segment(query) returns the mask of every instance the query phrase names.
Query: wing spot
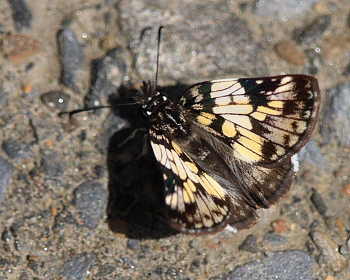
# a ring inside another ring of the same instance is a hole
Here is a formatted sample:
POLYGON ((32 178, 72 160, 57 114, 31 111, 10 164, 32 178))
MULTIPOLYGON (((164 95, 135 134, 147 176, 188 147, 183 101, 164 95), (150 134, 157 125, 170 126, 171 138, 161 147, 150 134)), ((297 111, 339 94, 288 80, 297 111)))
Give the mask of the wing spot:
POLYGON ((237 132, 233 124, 232 123, 225 120, 223 124, 222 125, 222 133, 226 136, 232 138, 237 134, 237 132))

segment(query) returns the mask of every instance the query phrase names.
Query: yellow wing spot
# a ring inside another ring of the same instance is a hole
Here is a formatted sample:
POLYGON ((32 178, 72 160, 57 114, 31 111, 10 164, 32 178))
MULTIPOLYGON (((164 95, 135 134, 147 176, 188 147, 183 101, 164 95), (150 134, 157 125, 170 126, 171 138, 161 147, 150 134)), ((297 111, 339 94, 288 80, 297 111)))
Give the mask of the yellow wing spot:
POLYGON ((298 125, 296 129, 296 132, 300 134, 304 132, 305 132, 305 131, 307 128, 307 123, 303 121, 298 121, 298 125))
POLYGON ((245 95, 233 95, 231 98, 233 103, 241 105, 248 104, 250 103, 250 99, 249 96, 245 95))
POLYGON ((285 154, 286 153, 285 149, 280 146, 274 146, 276 147, 276 151, 277 155, 281 156, 285 154))
POLYGON ((225 97, 220 97, 215 99, 215 104, 218 105, 222 106, 230 104, 232 102, 232 98, 229 96, 223 96, 225 97))
POLYGON ((270 101, 269 103, 268 101, 268 106, 276 108, 283 108, 284 106, 284 102, 282 101, 270 101))
POLYGON ((243 135, 239 137, 239 139, 242 145, 246 147, 249 147, 249 150, 251 150, 255 152, 257 154, 262 155, 262 147, 263 141, 262 143, 261 139, 257 139, 257 142, 243 135))
POLYGON ((213 82, 212 87, 212 91, 220 91, 230 87, 237 83, 237 81, 233 79, 223 79, 221 80, 215 80, 211 82, 213 82))
POLYGON ((281 79, 280 85, 286 84, 291 82, 293 80, 292 77, 288 76, 284 77, 281 79))
POLYGON ((223 188, 211 177, 207 174, 205 173, 200 177, 205 180, 203 180, 204 185, 203 185, 208 193, 216 197, 221 198, 225 197, 226 194, 223 188))
POLYGON ((259 112, 254 112, 251 114, 249 115, 251 116, 257 120, 262 121, 264 121, 265 120, 267 115, 263 113, 259 112))
POLYGON ((183 195, 185 203, 193 203, 195 200, 194 193, 192 192, 190 187, 187 182, 184 182, 183 187, 184 185, 183 195))
POLYGON ((212 120, 207 118, 200 115, 198 116, 197 117, 197 121, 202 124, 208 126, 210 126, 212 122, 212 120))
POLYGON ((243 145, 237 142, 236 141, 233 145, 233 147, 235 150, 235 155, 239 158, 247 160, 248 158, 250 161, 257 162, 258 162, 262 160, 262 157, 248 149, 243 145))
POLYGON ((234 126, 235 125, 230 122, 226 121, 224 121, 224 123, 222 125, 222 131, 225 136, 233 138, 231 137, 234 137, 237 133, 237 132, 234 126))
POLYGON ((213 114, 205 112, 201 112, 200 115, 208 119, 212 120, 216 119, 216 116, 213 114))
POLYGON ((212 83, 211 90, 212 90, 211 94, 210 94, 212 98, 216 98, 229 95, 236 95, 245 94, 245 91, 243 87, 242 87, 240 83, 237 83, 237 81, 232 79, 227 79, 229 80, 218 80, 212 81, 212 83))
POLYGON ((197 189, 192 180, 187 180, 187 183, 191 191, 194 193, 198 190, 197 189))
POLYGON ((252 129, 252 125, 248 116, 244 115, 222 115, 223 118, 236 124, 250 130, 252 129))
POLYGON ((236 114, 241 115, 250 114, 252 111, 253 113, 253 106, 249 105, 230 105, 226 106, 219 106, 213 107, 213 113, 218 114, 236 114))
POLYGON ((174 165, 172 170, 175 172, 176 169, 178 173, 177 175, 183 180, 185 180, 187 177, 186 172, 179 157, 173 152, 174 161, 174 165))
POLYGON ((182 154, 182 151, 180 147, 174 142, 172 142, 172 145, 177 154, 182 154))
POLYGON ((281 110, 277 110, 273 109, 263 106, 258 106, 257 109, 258 112, 265 113, 269 115, 282 115, 283 112, 281 110))
POLYGON ((192 172, 196 173, 198 172, 198 168, 197 167, 194 163, 187 161, 185 162, 186 164, 192 172))
POLYGON ((259 146, 262 146, 264 143, 264 139, 257 134, 249 130, 242 128, 237 128, 238 132, 242 135, 243 135, 253 141, 259 144, 259 146))
POLYGON ((169 205, 172 209, 176 209, 178 207, 177 203, 178 199, 177 201, 177 195, 173 193, 174 194, 168 194, 165 199, 166 205, 169 205))

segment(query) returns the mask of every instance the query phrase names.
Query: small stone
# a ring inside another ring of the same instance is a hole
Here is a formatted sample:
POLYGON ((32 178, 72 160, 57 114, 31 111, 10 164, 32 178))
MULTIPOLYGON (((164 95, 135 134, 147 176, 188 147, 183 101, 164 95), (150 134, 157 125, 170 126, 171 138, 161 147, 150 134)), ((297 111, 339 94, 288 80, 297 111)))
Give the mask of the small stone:
POLYGON ((5 191, 14 171, 14 168, 12 164, 8 161, 7 160, 0 157, 0 168, 1 172, 0 183, 0 206, 1 204, 5 194, 5 191))
POLYGON ((344 256, 339 253, 339 249, 337 244, 327 235, 326 234, 319 231, 314 231, 316 232, 311 233, 312 238, 316 245, 318 246, 322 253, 323 258, 326 264, 335 272, 340 272, 344 270, 346 268, 347 264, 347 260, 344 256))
POLYGON ((245 251, 254 253, 258 252, 257 237, 253 235, 249 235, 245 240, 239 247, 239 249, 245 251))
POLYGON ((109 51, 107 55, 103 58, 97 61, 94 71, 96 73, 95 78, 92 82, 91 90, 87 96, 85 102, 85 106, 89 108, 101 105, 101 98, 106 98, 116 93, 118 89, 122 83, 126 72, 126 64, 121 57, 121 48, 116 48, 109 51))
POLYGON ((289 240, 285 237, 278 234, 273 233, 269 233, 265 235, 264 239, 265 243, 269 246, 280 246, 286 244, 288 241, 289 240))
POLYGON ((2 147, 3 149, 9 157, 14 159, 17 158, 28 158, 32 156, 31 147, 31 145, 30 144, 21 142, 17 140, 13 140, 11 139, 3 142, 2 147))
POLYGON ((262 16, 276 20, 285 20, 289 19, 298 18, 305 14, 311 10, 316 0, 309 0, 303 1, 302 6, 299 1, 290 1, 268 0, 257 0, 255 6, 255 13, 262 16))
POLYGON ((349 197, 350 197, 350 184, 346 185, 343 189, 343 193, 349 197))
POLYGON ((246 279, 261 279, 270 280, 274 279, 285 280, 298 280, 302 279, 306 280, 310 280, 314 279, 312 275, 315 263, 313 258, 305 252, 297 250, 289 250, 291 251, 286 251, 274 253, 267 257, 261 260, 252 262, 244 265, 245 266, 238 266, 231 272, 221 279, 231 280, 246 279))
POLYGON ((345 53, 349 51, 350 47, 350 44, 347 37, 341 36, 334 36, 326 39, 325 46, 324 44, 323 50, 324 56, 328 59, 334 60, 335 59, 340 59, 345 53))
POLYGON ((295 41, 284 41, 277 43, 275 46, 275 50, 278 56, 280 57, 287 62, 291 64, 298 65, 303 65, 306 63, 307 59, 305 53, 299 47, 295 41))
POLYGON ((326 30, 327 30, 331 23, 331 16, 329 15, 322 15, 314 20, 313 22, 304 28, 295 31, 294 34, 294 38, 297 42, 302 43, 309 44, 314 42, 321 37, 326 30))
POLYGON ((287 220, 283 219, 279 219, 279 220, 274 221, 272 224, 274 231, 279 234, 282 233, 287 232, 289 229, 289 222, 287 220))
POLYGON ((66 169, 66 164, 60 157, 57 153, 53 152, 52 153, 46 154, 45 154, 43 158, 42 165, 46 173, 46 176, 50 179, 58 179, 62 177, 64 177, 64 173, 66 169))
POLYGON ((90 181, 82 184, 76 189, 75 194, 75 203, 78 210, 81 214, 81 220, 85 226, 91 229, 95 228, 99 223, 105 212, 107 205, 107 190, 103 186, 103 185, 95 181, 90 181))
POLYGON ((42 102, 43 101, 47 106, 62 110, 67 108, 71 97, 67 94, 61 91, 51 91, 41 95, 42 102))
POLYGON ((17 31, 21 31, 24 28, 30 28, 31 26, 32 16, 33 18, 32 13, 30 9, 28 7, 25 1, 21 0, 8 0, 9 3, 11 7, 13 20, 14 20, 17 31))
POLYGON ((350 146, 350 120, 349 116, 350 108, 350 83, 344 83, 346 84, 341 84, 327 91, 326 95, 328 99, 326 103, 327 105, 323 112, 323 123, 320 127, 325 141, 329 141, 331 139, 336 139, 343 146, 350 146))
POLYGON ((8 58, 11 62, 17 65, 23 64, 25 62, 34 55, 41 51, 41 44, 35 39, 26 35, 20 34, 10 35, 5 36, 2 40, 2 49, 4 53, 8 58))
POLYGON ((85 279, 94 262, 96 258, 95 254, 91 253, 82 253, 71 258, 62 266, 59 272, 60 276, 66 279, 70 279, 81 280, 85 279))
POLYGON ((60 60, 62 69, 61 82, 72 90, 76 93, 80 92, 79 88, 81 83, 79 77, 78 72, 83 66, 84 62, 84 58, 82 46, 78 40, 76 35, 72 29, 68 28, 63 28, 65 29, 60 30, 58 34, 59 49, 60 55, 60 60))
POLYGON ((324 216, 325 215, 327 211, 327 207, 324 201, 324 200, 320 194, 317 190, 318 189, 313 188, 312 190, 313 194, 311 196, 311 200, 319 213, 324 216))
POLYGON ((133 250, 140 250, 140 242, 136 239, 128 239, 127 243, 127 247, 133 250))

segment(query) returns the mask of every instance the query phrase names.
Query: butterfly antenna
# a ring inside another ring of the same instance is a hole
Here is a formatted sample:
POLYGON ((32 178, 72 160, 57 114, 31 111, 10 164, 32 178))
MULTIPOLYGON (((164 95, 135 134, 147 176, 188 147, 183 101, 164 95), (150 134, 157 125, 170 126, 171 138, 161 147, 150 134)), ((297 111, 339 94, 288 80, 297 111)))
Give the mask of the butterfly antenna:
POLYGON ((91 111, 99 109, 110 108, 114 108, 122 106, 127 106, 136 105, 139 103, 135 102, 131 102, 127 103, 122 103, 113 105, 109 105, 99 106, 88 108, 78 109, 71 111, 64 111, 59 113, 58 115, 61 116, 68 114, 70 119, 73 115, 74 115, 78 113, 89 111, 91 111))
POLYGON ((136 66, 140 51, 142 42, 147 31, 151 30, 153 28, 149 27, 147 27, 142 30, 139 38, 138 43, 136 47, 136 51, 132 66, 134 68, 132 69, 137 69, 136 66))
POLYGON ((161 36, 161 32, 164 27, 165 26, 160 26, 158 30, 157 48, 157 52, 156 69, 155 77, 154 86, 156 90, 158 85, 158 80, 159 64, 160 48, 161 36))

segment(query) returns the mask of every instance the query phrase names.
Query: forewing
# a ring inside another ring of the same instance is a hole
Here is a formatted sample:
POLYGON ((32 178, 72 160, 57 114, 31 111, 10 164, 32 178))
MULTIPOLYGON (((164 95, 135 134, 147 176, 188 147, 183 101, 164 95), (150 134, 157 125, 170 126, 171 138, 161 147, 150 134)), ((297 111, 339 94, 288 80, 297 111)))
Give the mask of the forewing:
POLYGON ((269 166, 282 162, 289 158, 301 149, 309 139, 317 117, 319 101, 319 90, 317 80, 311 76, 301 75, 292 75, 261 78, 217 80, 200 83, 188 89, 181 98, 180 103, 194 114, 197 122, 200 126, 226 143, 233 147, 233 152, 235 157, 250 163, 254 163, 269 166))
POLYGON ((231 203, 225 190, 210 176, 199 167, 176 143, 172 142, 159 130, 155 127, 151 127, 149 132, 152 147, 156 158, 162 168, 165 187, 165 200, 167 208, 167 214, 171 225, 176 228, 187 233, 200 234, 211 232, 217 232, 225 227, 230 216, 231 207, 231 203))

